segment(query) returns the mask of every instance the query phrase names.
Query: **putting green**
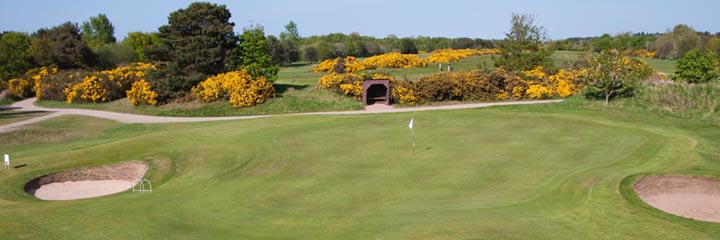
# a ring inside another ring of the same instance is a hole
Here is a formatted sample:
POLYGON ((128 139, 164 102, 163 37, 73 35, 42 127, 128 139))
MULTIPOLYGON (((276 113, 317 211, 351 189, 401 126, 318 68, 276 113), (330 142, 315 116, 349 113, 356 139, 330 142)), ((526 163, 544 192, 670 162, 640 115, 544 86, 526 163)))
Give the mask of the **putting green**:
POLYGON ((717 148, 712 146, 719 131, 711 127, 700 131, 698 126, 669 123, 639 114, 611 112, 573 111, 545 106, 527 106, 395 114, 344 116, 298 116, 227 122, 159 125, 123 125, 110 123, 92 136, 59 143, 41 143, 29 146, 17 146, 16 162, 28 165, 2 175, 0 190, 0 235, 21 238, 77 239, 82 238, 124 239, 133 238, 329 239, 508 238, 683 238, 698 239, 719 237, 719 225, 692 221, 663 213, 644 204, 628 189, 633 179, 644 174, 664 172, 710 173, 718 168, 717 148), (124 193, 100 198, 63 202, 40 201, 22 193, 22 183, 39 175, 60 170, 118 162, 142 159, 152 165, 148 177, 153 181, 154 193, 124 193), (408 120, 415 117, 416 150, 413 154, 408 120))

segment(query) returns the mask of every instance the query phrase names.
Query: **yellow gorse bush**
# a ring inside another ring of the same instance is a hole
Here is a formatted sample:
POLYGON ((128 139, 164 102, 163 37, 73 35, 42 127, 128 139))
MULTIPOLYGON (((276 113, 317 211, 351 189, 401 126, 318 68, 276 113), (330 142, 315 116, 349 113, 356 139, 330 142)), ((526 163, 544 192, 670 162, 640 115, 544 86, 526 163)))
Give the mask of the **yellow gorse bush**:
POLYGON ((8 81, 8 89, 11 94, 16 97, 25 97, 29 95, 32 90, 32 86, 28 80, 21 78, 13 78, 8 81))
POLYGON ((27 75, 31 76, 31 79, 33 79, 34 83, 33 87, 36 94, 36 99, 41 99, 42 95, 42 89, 48 85, 44 84, 42 80, 47 76, 52 74, 56 74, 58 70, 57 68, 41 67, 42 68, 29 70, 26 74, 27 75))
POLYGON ((158 94, 152 90, 149 83, 143 79, 140 80, 133 83, 130 90, 126 91, 126 95, 133 105, 137 105, 146 104, 156 106, 158 103, 157 98, 158 94))
POLYGON ((339 59, 340 58, 337 58, 333 59, 328 59, 323 61, 312 69, 312 72, 332 72, 335 65, 338 63, 339 59))
POLYGON ((403 54, 395 52, 379 55, 373 56, 366 59, 361 63, 368 69, 387 68, 402 68, 423 67, 427 66, 427 62, 415 54, 403 54))
POLYGON ((553 95, 551 90, 548 88, 540 84, 531 84, 526 91, 526 94, 528 98, 533 99, 543 99, 551 97, 553 95))
POLYGON ((644 49, 632 51, 634 50, 623 50, 622 54, 626 56, 638 57, 651 59, 654 58, 655 54, 655 52, 649 51, 644 49))
POLYGON ((97 76, 86 76, 81 83, 77 84, 70 83, 67 88, 63 90, 66 96, 66 102, 71 103, 75 102, 79 100, 83 100, 88 101, 94 103, 107 101, 109 90, 103 86, 103 79, 97 76))
POLYGON ((119 86, 125 88, 130 88, 131 84, 137 81, 144 79, 147 72, 151 70, 155 70, 156 68, 155 64, 138 62, 139 63, 133 63, 123 66, 109 70, 104 70, 99 73, 107 75, 110 81, 115 82, 119 86))
POLYGON ((402 86, 399 86, 392 88, 392 97, 394 98, 397 103, 410 105, 414 105, 418 102, 418 98, 416 95, 414 90, 402 86))
POLYGON ((482 49, 478 50, 474 49, 439 49, 441 50, 436 50, 429 56, 425 59, 429 63, 438 63, 455 62, 473 55, 482 55, 499 54, 499 49, 482 49))
MULTIPOLYGON (((365 65, 354 57, 352 56, 348 56, 343 59, 344 60, 345 70, 346 73, 352 73, 359 72, 365 70, 365 65)), ((334 71, 334 67, 339 63, 340 58, 333 59, 329 59, 322 62, 316 66, 311 70, 314 72, 325 72, 329 73, 334 71)))
MULTIPOLYGON (((121 97, 131 90, 135 82, 143 81, 147 83, 144 78, 147 71, 156 69, 155 65, 148 63, 133 63, 128 65, 108 70, 97 72, 92 72, 87 76, 83 77, 81 83, 69 83, 63 91, 66 97, 66 102, 71 103, 81 101, 95 103, 111 101, 121 97)), ((67 78, 72 79, 74 75, 70 74, 67 78)), ((134 102, 138 102, 137 98, 134 102)))
POLYGON ((234 71, 220 74, 210 77, 193 88, 192 91, 197 97, 206 102, 216 101, 220 99, 228 99, 231 104, 236 107, 249 107, 263 102, 275 95, 274 89, 270 83, 266 81, 264 77, 253 79, 246 69, 239 71, 234 71))
MULTIPOLYGON (((539 66, 532 70, 522 72, 522 79, 527 84, 527 88, 525 90, 525 94, 528 98, 537 99, 550 98, 556 96, 563 97, 567 97, 577 93, 582 89, 580 78, 587 71, 586 69, 568 70, 560 69, 556 74, 549 75, 544 71, 542 66, 539 66)), ((521 96, 520 89, 515 89, 513 92, 513 96, 517 98, 521 96)))

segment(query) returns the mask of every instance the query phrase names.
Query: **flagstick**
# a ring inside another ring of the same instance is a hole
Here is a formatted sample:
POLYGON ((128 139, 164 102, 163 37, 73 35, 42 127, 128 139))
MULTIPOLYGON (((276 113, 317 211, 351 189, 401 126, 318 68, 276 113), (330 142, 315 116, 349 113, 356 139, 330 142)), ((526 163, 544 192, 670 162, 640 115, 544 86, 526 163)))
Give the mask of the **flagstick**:
POLYGON ((413 154, 415 154, 415 139, 414 128, 412 131, 412 137, 413 143, 412 141, 413 150, 413 154))

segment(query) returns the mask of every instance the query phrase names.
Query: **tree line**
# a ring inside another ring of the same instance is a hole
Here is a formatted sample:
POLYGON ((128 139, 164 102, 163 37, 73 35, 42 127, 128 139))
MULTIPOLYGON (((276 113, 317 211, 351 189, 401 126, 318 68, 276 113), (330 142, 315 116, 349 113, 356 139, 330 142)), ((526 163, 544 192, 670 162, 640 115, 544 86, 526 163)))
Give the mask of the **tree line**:
POLYGON ((604 34, 598 37, 576 38, 572 38, 551 42, 550 45, 556 49, 561 50, 586 51, 593 51, 598 52, 616 49, 620 51, 629 50, 633 51, 644 50, 656 53, 653 57, 663 59, 677 59, 682 57, 688 52, 693 50, 698 51, 708 50, 720 55, 720 32, 713 34, 709 32, 700 32, 685 24, 679 24, 664 33, 624 33, 613 36, 609 34, 604 34))

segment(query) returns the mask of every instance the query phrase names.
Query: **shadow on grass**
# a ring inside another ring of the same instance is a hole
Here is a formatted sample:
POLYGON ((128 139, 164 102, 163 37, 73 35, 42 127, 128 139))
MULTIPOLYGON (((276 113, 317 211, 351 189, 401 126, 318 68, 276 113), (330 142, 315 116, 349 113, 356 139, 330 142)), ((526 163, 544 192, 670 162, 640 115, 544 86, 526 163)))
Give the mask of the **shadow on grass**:
MULTIPOLYGON (((13 118, 18 117, 27 116, 40 113, 47 113, 44 111, 23 111, 21 112, 0 112, 0 118, 13 118)), ((8 111, 5 109, 0 109, 0 111, 8 111)))
POLYGON ((275 90, 276 94, 281 95, 287 91, 291 89, 297 90, 301 90, 305 89, 308 85, 304 85, 288 84, 277 84, 277 83, 273 85, 273 86, 275 90))
POLYGON ((316 63, 306 62, 295 62, 297 63, 292 63, 287 65, 283 65, 283 67, 302 67, 312 65, 316 63))

